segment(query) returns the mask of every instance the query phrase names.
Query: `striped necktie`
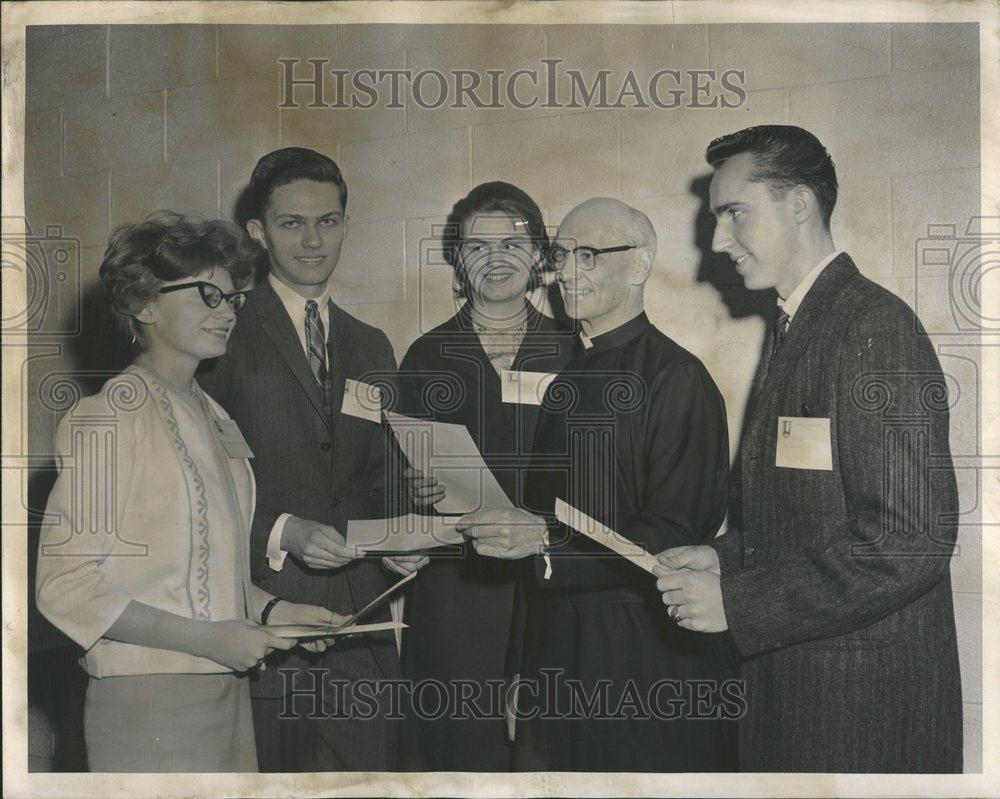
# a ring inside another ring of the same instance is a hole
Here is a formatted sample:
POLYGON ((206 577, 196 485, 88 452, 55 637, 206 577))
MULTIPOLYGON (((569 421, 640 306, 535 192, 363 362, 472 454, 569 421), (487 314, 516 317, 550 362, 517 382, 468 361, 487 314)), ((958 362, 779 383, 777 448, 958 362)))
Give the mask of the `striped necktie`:
POLYGON ((326 335, 322 319, 319 314, 318 305, 315 300, 308 300, 306 304, 305 327, 308 361, 319 386, 324 388, 327 377, 327 370, 325 354, 326 346, 326 335))
POLYGON ((772 360, 780 349, 785 339, 790 321, 790 317, 780 305, 776 308, 775 331, 774 342, 772 352, 772 360))

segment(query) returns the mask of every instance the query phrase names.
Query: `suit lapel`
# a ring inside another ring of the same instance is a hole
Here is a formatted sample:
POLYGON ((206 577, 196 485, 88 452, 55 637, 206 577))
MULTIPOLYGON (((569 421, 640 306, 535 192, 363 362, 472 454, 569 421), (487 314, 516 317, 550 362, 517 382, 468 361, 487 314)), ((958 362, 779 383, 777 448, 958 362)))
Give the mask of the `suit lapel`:
POLYGON ((297 333, 279 298, 267 280, 263 280, 253 291, 257 306, 260 324, 302 388, 305 394, 316 411, 325 422, 329 424, 324 408, 322 394, 308 363, 297 333))
MULTIPOLYGON (((789 327, 783 345, 767 367, 756 395, 755 408, 787 382, 787 378, 801 354, 822 328, 822 319, 834 311, 836 298, 846 284, 858 274, 857 268, 848 255, 842 253, 824 269, 804 298, 789 327)), ((773 342, 773 323, 769 328, 769 341, 773 342)), ((770 347, 761 355, 765 359, 770 358, 770 347)))

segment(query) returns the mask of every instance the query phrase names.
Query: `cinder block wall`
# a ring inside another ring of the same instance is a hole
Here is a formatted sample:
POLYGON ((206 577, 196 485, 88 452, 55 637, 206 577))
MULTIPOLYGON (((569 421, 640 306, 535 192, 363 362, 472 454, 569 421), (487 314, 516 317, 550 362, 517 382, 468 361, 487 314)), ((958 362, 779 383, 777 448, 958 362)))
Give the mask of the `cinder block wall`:
MULTIPOLYGON (((654 323, 704 360, 725 395, 735 445, 764 326, 760 300, 741 291, 737 277, 706 250, 712 231, 697 190, 705 185, 704 147, 713 137, 748 125, 769 122, 798 124, 815 132, 833 153, 843 189, 834 218, 835 239, 869 275, 914 305, 937 342, 958 402, 953 410, 952 449, 959 457, 978 454, 978 364, 969 337, 958 337, 946 269, 917 272, 916 247, 928 224, 965 225, 979 210, 979 96, 978 31, 976 25, 844 24, 837 25, 624 26, 214 26, 210 25, 34 27, 27 32, 26 200, 29 222, 37 235, 54 223, 82 246, 81 287, 92 288, 110 228, 160 207, 229 218, 258 156, 281 145, 305 145, 336 158, 349 184, 350 233, 336 277, 338 300, 354 314, 385 329, 400 359, 412 339, 452 313, 449 270, 427 263, 434 231, 455 201, 481 181, 504 178, 533 194, 553 226, 576 203, 595 194, 622 198, 650 215, 659 234, 659 252, 646 306, 654 323), (648 75, 659 68, 745 69, 747 105, 729 110, 422 109, 407 96, 403 108, 370 110, 280 109, 279 58, 329 58, 330 66, 346 69, 539 69, 541 57, 562 58, 564 68, 648 75)), ((981 552, 976 471, 960 470, 963 510, 960 550, 953 564, 966 708, 966 769, 981 770, 981 552)), ((47 454, 57 414, 38 407, 38 384, 48 372, 82 368, 77 348, 65 344, 53 355, 37 352, 29 373, 34 410, 28 437, 32 453, 47 454)), ((32 751, 44 768, 46 741, 40 732, 32 751)))

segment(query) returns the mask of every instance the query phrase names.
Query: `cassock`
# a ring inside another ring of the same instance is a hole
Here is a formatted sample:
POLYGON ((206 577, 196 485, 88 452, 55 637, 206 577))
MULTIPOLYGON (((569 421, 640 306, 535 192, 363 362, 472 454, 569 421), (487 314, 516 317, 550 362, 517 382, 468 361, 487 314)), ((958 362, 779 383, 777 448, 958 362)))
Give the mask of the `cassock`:
MULTIPOLYGON (((437 552, 408 589, 402 660, 403 676, 417 684, 423 680, 441 681, 455 694, 463 690, 483 715, 479 719, 471 706, 460 712, 424 720, 408 706, 401 744, 401 769, 433 771, 507 771, 511 753, 502 722, 504 671, 519 563, 480 555, 469 545, 460 553, 437 552)), ((410 416, 466 426, 485 461, 512 502, 521 503, 521 473, 528 466, 539 405, 504 402, 500 377, 478 336, 467 305, 452 318, 414 341, 400 367, 402 411, 410 416)), ((537 373, 556 373, 567 363, 574 339, 569 329, 529 307, 523 335, 509 369, 537 373)), ((436 694, 428 690, 423 700, 429 713, 435 711, 436 694)))
POLYGON ((733 768, 731 721, 742 710, 735 685, 722 682, 736 673, 726 638, 685 631, 669 620, 653 575, 553 520, 554 501, 559 497, 654 554, 670 547, 703 543, 713 538, 725 516, 729 455, 724 400, 701 362, 655 328, 643 313, 611 332, 577 342, 575 354, 544 396, 525 485, 525 509, 549 519, 547 555, 527 558, 519 587, 508 670, 519 673, 514 761, 516 770, 617 771, 724 771, 733 768))

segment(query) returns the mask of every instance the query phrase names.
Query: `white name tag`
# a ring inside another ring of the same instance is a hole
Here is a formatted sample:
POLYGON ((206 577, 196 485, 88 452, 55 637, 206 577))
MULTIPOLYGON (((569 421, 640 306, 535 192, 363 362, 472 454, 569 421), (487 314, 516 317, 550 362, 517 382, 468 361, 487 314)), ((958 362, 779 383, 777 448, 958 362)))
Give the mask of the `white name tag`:
POLYGON ((235 421, 216 418, 213 419, 220 442, 226 450, 228 456, 235 459, 250 458, 254 457, 235 421))
POLYGON ((832 471, 833 467, 830 418, 794 417, 778 417, 777 429, 776 467, 788 468, 832 471))
POLYGON ((382 413, 380 389, 360 381, 348 379, 345 382, 343 402, 341 408, 341 413, 378 424, 381 423, 382 413))
POLYGON ((553 373, 546 373, 504 370, 501 374, 502 401, 506 403, 541 405, 545 392, 550 384, 557 376, 553 373))

